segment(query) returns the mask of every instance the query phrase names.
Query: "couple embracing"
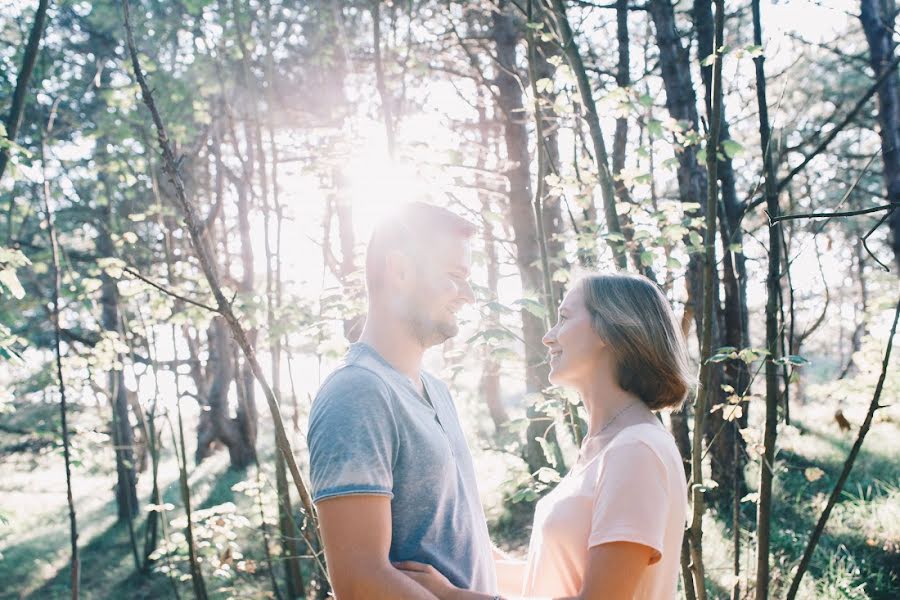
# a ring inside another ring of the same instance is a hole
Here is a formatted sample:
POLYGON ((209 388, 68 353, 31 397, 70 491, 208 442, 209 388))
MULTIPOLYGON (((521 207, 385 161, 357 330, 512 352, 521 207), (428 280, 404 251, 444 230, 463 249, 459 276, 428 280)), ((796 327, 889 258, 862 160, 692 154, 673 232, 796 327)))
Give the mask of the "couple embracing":
POLYGON ((332 584, 337 600, 485 600, 514 598, 668 600, 675 597, 686 510, 686 484, 681 460, 674 441, 653 412, 681 405, 691 382, 684 341, 665 297, 648 279, 624 274, 592 275, 573 285, 559 308, 558 323, 542 338, 550 353, 550 382, 578 390, 589 415, 588 430, 575 464, 557 486, 537 503, 527 561, 510 560, 491 545, 478 491, 475 468, 447 385, 421 368, 423 352, 458 334, 455 312, 475 299, 468 281, 471 264, 469 242, 476 228, 459 216, 435 206, 415 202, 375 229, 366 253, 368 316, 359 341, 351 346, 341 366, 325 380, 312 406, 308 435, 312 488, 332 584))

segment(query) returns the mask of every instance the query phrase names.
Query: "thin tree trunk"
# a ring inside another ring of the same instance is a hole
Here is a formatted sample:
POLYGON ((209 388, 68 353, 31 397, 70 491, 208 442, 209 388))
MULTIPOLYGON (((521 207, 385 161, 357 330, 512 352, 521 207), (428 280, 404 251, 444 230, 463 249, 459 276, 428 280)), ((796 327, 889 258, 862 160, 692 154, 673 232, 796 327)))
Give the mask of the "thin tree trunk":
MULTIPOLYGON (((485 345, 480 386, 480 394, 484 399, 496 431, 500 432, 509 420, 509 416, 502 402, 500 391, 500 365, 493 357, 491 348, 485 345)), ((491 300, 496 300, 498 295, 499 267, 493 221, 488 217, 495 212, 488 194, 479 191, 487 276, 487 285, 491 300)), ((480 85, 477 92, 477 100, 479 143, 476 164, 479 174, 475 177, 480 191, 485 183, 481 174, 487 167, 486 159, 491 147, 491 138, 487 123, 485 90, 480 85)), ((499 323, 493 312, 487 319, 487 327, 494 327, 499 323)), ((473 64, 473 68, 478 68, 478 64, 473 64)))
MULTIPOLYGON (((696 105, 696 97, 691 78, 689 51, 682 45, 675 23, 674 9, 671 0, 651 0, 647 6, 654 24, 659 51, 661 72, 666 93, 666 103, 670 116, 694 131, 698 131, 699 121, 696 105)), ((701 388, 698 393, 694 410, 694 426, 691 456, 691 481, 695 486, 692 492, 695 503, 699 500, 700 505, 694 507, 694 522, 690 531, 692 566, 697 597, 703 600, 706 596, 704 569, 702 562, 702 540, 695 539, 695 535, 703 533, 699 529, 705 502, 702 496, 703 475, 699 468, 706 409, 719 395, 718 370, 712 365, 706 364, 701 375, 701 388)), ((706 254, 691 253, 686 274, 687 299, 682 327, 688 330, 691 316, 696 323, 698 336, 705 338, 706 324, 709 328, 710 338, 708 345, 701 338, 701 348, 717 347, 719 338, 716 311, 697 310, 697 303, 703 298, 712 302, 712 306, 717 306, 718 275, 714 265, 706 265, 715 235, 715 219, 712 219, 713 230, 706 230, 706 254), (709 299, 704 292, 712 295, 709 299)), ((707 172, 697 163, 697 147, 690 145, 678 150, 678 175, 679 200, 684 203, 707 197, 707 203, 701 206, 701 214, 706 218, 707 228, 710 222, 710 190, 707 172)), ((684 437, 684 431, 676 429, 676 440, 684 437)), ((716 119, 713 124, 718 128, 721 120, 716 119)), ((712 206, 717 211, 718 202, 712 206)), ((681 424, 673 420, 673 426, 681 424)))
POLYGON ((376 77, 376 85, 381 102, 382 115, 385 126, 388 154, 391 159, 395 159, 396 149, 394 126, 394 121, 392 113, 392 103, 386 86, 381 49, 381 15, 380 10, 381 0, 372 0, 371 12, 373 21, 373 53, 376 77))
MULTIPOLYGON (((178 424, 178 437, 176 443, 181 453, 176 451, 179 467, 179 486, 186 517, 185 535, 188 545, 188 553, 189 567, 195 600, 207 600, 208 596, 200 564, 196 555, 196 546, 193 533, 192 509, 187 467, 187 458, 181 404, 182 397, 180 391, 179 379, 177 371, 175 384, 176 392, 176 408, 178 424)), ((172 325, 172 340, 176 360, 178 355, 178 344, 176 330, 176 326, 172 325)))
MULTIPOLYGON (((876 78, 887 70, 891 70, 877 90, 879 134, 881 138, 884 182, 889 202, 900 203, 900 76, 892 62, 896 54, 896 44, 894 40, 894 28, 897 11, 894 0, 861 0, 861 9, 860 18, 870 51, 869 59, 876 78)), ((893 234, 893 247, 897 266, 900 271, 900 211, 895 207, 889 220, 890 228, 893 234)))
MULTIPOLYGON (((270 346, 273 392, 281 405, 282 400, 281 381, 282 339, 276 319, 276 312, 280 311, 282 301, 281 274, 281 234, 282 210, 279 199, 278 178, 278 156, 274 133, 270 127, 269 136, 272 164, 272 195, 276 220, 276 245, 273 254, 270 237, 270 208, 268 203, 267 194, 263 193, 263 200, 266 264, 266 315, 270 346)), ((298 535, 295 525, 285 462, 280 453, 276 452, 276 489, 278 497, 279 527, 288 599, 305 597, 305 586, 302 574, 297 543, 298 535)), ((268 95, 270 110, 273 104, 271 94, 268 95)))
MULTIPOLYGON (((722 206, 719 229, 723 252, 722 288, 724 292, 721 335, 723 344, 740 349, 750 346, 748 328, 749 319, 746 297, 747 275, 742 247, 743 239, 740 223, 740 205, 737 197, 734 173, 731 157, 726 152, 720 152, 720 159, 717 164, 722 206)), ((744 442, 738 431, 737 424, 746 425, 749 401, 741 404, 742 416, 736 423, 727 421, 722 411, 708 414, 705 433, 709 447, 712 478, 719 484, 713 495, 726 503, 734 493, 742 497, 747 493, 743 476, 745 461, 744 442)), ((714 25, 711 0, 694 0, 693 19, 698 45, 698 56, 701 60, 712 54, 714 46, 714 25)), ((731 385, 738 396, 744 396, 750 380, 748 365, 740 360, 724 362, 722 383, 731 385)), ((704 85, 707 114, 711 114, 712 78, 712 65, 701 65, 700 72, 704 85)), ((722 142, 731 139, 723 101, 719 137, 722 142)))
MULTIPOLYGON (((757 98, 759 113, 759 126, 764 169, 767 209, 770 221, 769 232, 766 319, 766 347, 769 353, 765 363, 766 405, 763 460, 760 468, 759 495, 757 514, 757 549, 756 600, 766 600, 769 596, 769 570, 772 492, 775 450, 777 432, 779 397, 778 373, 775 361, 779 353, 778 306, 781 259, 781 229, 779 223, 772 223, 771 219, 779 217, 777 181, 771 154, 764 60, 764 55, 755 56, 757 98)), ((762 33, 759 0, 752 0, 754 43, 762 47, 762 33)))
MULTIPOLYGON (((61 431, 66 479, 66 494, 69 513, 71 561, 70 589, 72 600, 78 600, 80 587, 80 561, 78 547, 78 535, 76 514, 72 489, 72 481, 66 389, 63 372, 60 325, 60 302, 61 280, 58 242, 54 222, 53 214, 50 207, 50 186, 46 170, 46 139, 41 139, 41 159, 43 182, 43 201, 46 227, 50 242, 53 273, 52 304, 52 322, 54 330, 54 349, 56 361, 56 371, 60 396, 60 409, 61 431)), ((52 126, 50 124, 45 132, 45 138, 52 126)))
MULTIPOLYGON (((698 598, 702 600, 706 597, 702 544, 702 518, 705 511, 705 485, 702 468, 704 423, 708 410, 708 401, 713 395, 713 364, 707 359, 712 356, 713 342, 713 325, 716 318, 715 309, 716 262, 715 243, 717 228, 718 198, 718 157, 723 97, 722 88, 722 67, 723 55, 716 51, 712 84, 710 126, 706 144, 707 190, 705 218, 705 253, 703 283, 703 303, 700 384, 694 409, 694 436, 692 442, 692 481, 693 513, 691 523, 691 538, 692 560, 698 598)), ((722 45, 724 29, 724 0, 716 0, 715 31, 716 48, 722 45)))
MULTIPOLYGON (((118 517, 120 521, 130 521, 137 515, 138 503, 136 488, 136 475, 134 461, 134 436, 129 417, 127 392, 122 369, 111 369, 106 376, 113 416, 112 442, 115 450, 117 479, 116 494, 118 517)), ((104 330, 118 335, 120 331, 119 322, 117 281, 104 272, 101 276, 101 300, 102 314, 101 319, 104 330)), ((112 197, 108 194, 106 199, 107 203, 103 209, 104 218, 101 224, 97 244, 98 255, 102 257, 114 256, 113 246, 110 229, 112 225, 111 208, 112 197)), ((117 354, 116 358, 118 362, 122 362, 122 354, 117 354)))
MULTIPOLYGON (((6 139, 10 142, 15 142, 23 118, 27 94, 32 73, 38 57, 40 44, 45 24, 49 0, 39 0, 33 23, 25 49, 21 68, 18 74, 9 113, 5 121, 6 139)), ((0 179, 1 181, 9 159, 9 149, 4 146, 0 146, 0 179)))
MULTIPOLYGON (((615 204, 615 188, 612 175, 609 169, 609 159, 590 82, 576 41, 567 17, 564 0, 552 0, 553 8, 553 15, 568 62, 575 76, 588 124, 600 181, 600 186, 608 232, 614 236, 623 236, 615 204)), ((627 269, 626 257, 621 241, 612 237, 609 244, 615 262, 618 268, 623 270, 627 269)))
MULTIPOLYGON (((497 10, 492 15, 493 21, 492 36, 495 42, 499 67, 496 78, 498 108, 504 119, 504 138, 509 166, 506 173, 509 183, 509 217, 514 232, 516 249, 516 261, 522 282, 523 293, 540 293, 544 285, 541 270, 537 265, 540 260, 538 233, 532 207, 529 165, 528 139, 522 93, 517 76, 516 47, 522 33, 506 7, 506 1, 502 0, 497 10)), ((523 307, 521 314, 525 347, 526 390, 530 393, 540 393, 547 385, 548 365, 541 341, 544 331, 544 320, 523 307)), ((538 438, 546 439, 554 449, 555 459, 559 465, 563 464, 562 455, 555 441, 554 420, 535 408, 533 403, 526 407, 527 421, 525 459, 531 473, 549 464, 538 438)))

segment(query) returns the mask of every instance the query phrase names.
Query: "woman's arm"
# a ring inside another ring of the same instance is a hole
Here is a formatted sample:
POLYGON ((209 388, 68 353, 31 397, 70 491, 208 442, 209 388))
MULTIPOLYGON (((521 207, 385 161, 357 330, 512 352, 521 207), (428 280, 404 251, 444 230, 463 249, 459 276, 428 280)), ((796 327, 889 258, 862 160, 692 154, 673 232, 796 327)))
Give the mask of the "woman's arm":
MULTIPOLYGON (((651 547, 631 542, 611 542, 592 547, 589 552, 588 564, 580 593, 576 596, 555 598, 554 600, 632 600, 639 582, 655 551, 651 547)), ((394 565, 408 576, 427 589, 441 600, 494 600, 496 596, 456 588, 434 568, 429 565, 412 562, 405 562, 394 565)), ((501 590, 504 599, 518 598, 518 591, 512 593, 501 590)), ((524 571, 524 563, 519 563, 522 565, 520 573, 524 571)), ((530 597, 521 600, 538 600, 530 597)))
POLYGON ((631 542, 609 542, 590 548, 587 568, 580 593, 576 600, 632 600, 639 581, 655 552, 651 547, 631 542))

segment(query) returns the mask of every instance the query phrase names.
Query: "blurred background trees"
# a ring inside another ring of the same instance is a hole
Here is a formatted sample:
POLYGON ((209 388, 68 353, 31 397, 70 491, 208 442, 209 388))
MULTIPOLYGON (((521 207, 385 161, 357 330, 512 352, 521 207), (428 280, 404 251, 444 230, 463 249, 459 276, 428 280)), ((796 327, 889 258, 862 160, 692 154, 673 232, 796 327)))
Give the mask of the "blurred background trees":
MULTIPOLYGON (((483 478, 483 495, 496 539, 514 552, 526 545, 533 504, 571 465, 585 427, 577 398, 549 386, 542 338, 566 289, 582 271, 624 268, 651 277, 674 303, 698 367, 706 363, 711 379, 702 389, 705 419, 694 420, 694 397, 683 413, 665 415, 703 502, 705 578, 684 554, 683 587, 687 597, 761 597, 757 552, 769 566, 768 595, 783 595, 884 371, 880 405, 897 396, 896 364, 883 361, 897 295, 898 109, 898 64, 893 1, 728 3, 722 40, 716 38, 714 2, 470 1, 291 0, 134 2, 129 7, 138 55, 178 161, 177 173, 202 221, 202 241, 280 405, 297 462, 306 465, 305 427, 311 396, 361 328, 365 309, 362 270, 365 243, 374 221, 404 201, 424 200, 448 206, 478 225, 473 279, 479 302, 466 312, 461 335, 427 354, 427 367, 450 382, 483 478), (756 66, 764 59, 766 129, 763 137, 756 66), (757 548, 758 519, 771 520, 769 550, 757 548), (761 463, 770 467, 774 491, 758 496, 761 463), (716 64, 722 69, 721 108, 714 112, 716 64), (710 326, 710 350, 701 354, 703 326, 710 326), (710 155, 715 157, 714 195, 709 197, 710 155), (775 247, 774 287, 765 285, 775 247), (763 439, 766 417, 778 436, 763 439), (692 456, 695 421, 703 425, 692 456), (767 303, 775 329, 764 326, 767 303)), ((78 515, 82 594, 101 596, 325 597, 328 589, 314 523, 293 492, 260 387, 205 279, 126 48, 121 4, 0 0, 0 371, 0 446, 4 497, 0 505, 0 596, 63 597, 71 588, 64 515, 63 436, 71 446, 73 505, 78 515), (58 326, 63 381, 56 377, 54 338, 58 326), (67 392, 68 429, 62 430, 59 390, 67 392), (51 218, 60 253, 55 263, 48 223, 51 218), (56 264, 60 275, 58 317, 54 299, 56 264)), ((900 586, 898 550, 897 408, 874 412, 871 430, 798 591, 835 598, 887 597, 900 586)))

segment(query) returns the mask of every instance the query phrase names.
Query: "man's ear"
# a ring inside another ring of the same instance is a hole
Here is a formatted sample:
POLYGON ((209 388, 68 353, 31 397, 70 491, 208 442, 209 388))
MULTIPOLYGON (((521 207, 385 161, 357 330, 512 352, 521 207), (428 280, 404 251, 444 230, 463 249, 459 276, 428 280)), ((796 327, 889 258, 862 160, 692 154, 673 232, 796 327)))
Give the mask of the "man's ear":
POLYGON ((385 257, 385 268, 384 272, 385 280, 390 287, 407 286, 412 274, 412 265, 409 257, 395 249, 387 253, 385 257))

